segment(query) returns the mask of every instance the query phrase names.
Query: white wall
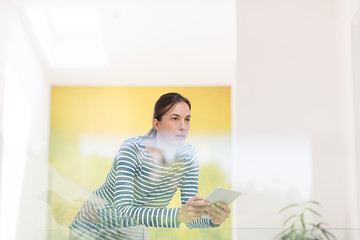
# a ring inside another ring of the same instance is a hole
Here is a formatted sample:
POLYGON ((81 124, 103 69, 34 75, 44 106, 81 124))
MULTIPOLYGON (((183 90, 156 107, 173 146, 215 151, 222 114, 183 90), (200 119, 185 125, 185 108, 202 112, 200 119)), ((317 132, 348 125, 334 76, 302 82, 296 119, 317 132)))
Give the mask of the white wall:
MULTIPOLYGON (((4 78, 3 72, 1 72, 0 75, 0 126, 2 126, 3 120, 3 88, 5 79, 4 78)), ((0 2, 0 28, 3 29, 5 17, 4 14, 4 10, 3 6, 4 4, 0 2)), ((3 135, 1 132, 0 137, 0 173, 2 170, 2 157, 3 139, 3 135)), ((2 53, 2 55, 6 53, 6 48, 4 48, 5 44, 5 38, 1 37, 0 38, 0 53, 2 53)), ((0 59, 0 69, 3 69, 4 65, 4 60, 1 56, 0 59)), ((1 185, 1 177, 0 179, 0 187, 1 185)), ((0 207, 1 205, 1 197, 0 199, 0 207)), ((0 197, 1 195, 1 188, 0 190, 0 197)), ((1 208, 0 210, 0 217, 1 215, 1 208)))
MULTIPOLYGON (((267 228, 280 228, 284 218, 278 216, 278 211, 287 204, 309 200, 318 200, 322 206, 317 209, 324 215, 322 220, 334 228, 356 227, 356 205, 354 201, 355 182, 352 167, 355 163, 354 148, 354 129, 352 89, 351 79, 344 79, 340 64, 344 46, 350 43, 339 44, 339 6, 342 2, 323 0, 318 1, 308 0, 283 1, 279 0, 239 0, 237 8, 238 18, 238 78, 236 84, 236 154, 235 168, 240 174, 234 180, 236 187, 244 192, 242 199, 236 202, 234 227, 267 228), (264 174, 268 176, 264 185, 257 186, 258 182, 264 174), (258 174, 258 170, 263 171, 257 179, 249 176, 258 174), (250 146, 254 148, 253 152, 245 151, 250 146), (268 182, 277 181, 277 186, 268 182), (254 162, 259 163, 254 169, 254 162), (310 161, 310 166, 305 164, 310 161)), ((339 239, 350 239, 352 235, 344 231, 335 231, 339 239)), ((246 237, 237 230, 235 239, 246 237)))
MULTIPOLYGON (((348 221, 349 227, 360 227, 360 193, 359 188, 360 184, 360 180, 359 176, 360 172, 360 127, 359 123, 360 117, 360 113, 359 108, 360 100, 359 96, 360 92, 360 77, 359 73, 360 59, 360 23, 359 19, 360 9, 360 0, 336 0, 337 8, 337 25, 338 63, 339 78, 343 80, 348 91, 347 100, 350 103, 347 105, 348 111, 353 111, 353 117, 347 125, 351 125, 351 120, 354 127, 354 129, 347 129, 354 133, 348 141, 354 141, 354 157, 348 160, 347 165, 349 170, 348 175, 348 182, 347 189, 349 198, 348 207, 348 221)), ((352 237, 356 239, 356 234, 352 237)))
POLYGON ((37 57, 33 51, 33 47, 16 8, 3 0, 0 4, 0 79, 5 81, 4 93, 0 96, 5 105, 0 111, 7 113, 2 116, 1 127, 1 137, 5 136, 4 143, 4 148, 1 155, 6 157, 1 160, 1 203, 1 237, 8 239, 46 239, 46 212, 47 204, 45 200, 41 199, 40 195, 47 190, 48 173, 48 151, 49 117, 50 87, 44 75, 37 57), (7 137, 5 133, 14 130, 11 137, 7 137), (15 143, 11 142, 14 136, 19 140, 15 143), (20 142, 24 144, 24 148, 20 147, 20 142), (16 127, 12 123, 21 124, 16 127), (19 133, 18 129, 26 130, 19 133), (8 94, 11 88, 13 93, 8 94))
POLYGON ((351 176, 350 175, 351 179, 357 179, 356 184, 354 184, 354 188, 358 190, 351 193, 355 201, 352 204, 356 206, 357 213, 356 226, 360 226, 360 192, 359 188, 360 184, 360 109, 360 49, 360 20, 359 16, 360 12, 360 2, 358 2, 357 7, 357 21, 353 22, 352 31, 352 47, 351 52, 353 62, 352 63, 352 69, 354 84, 354 97, 355 105, 354 103, 355 115, 355 128, 356 157, 356 161, 350 166, 355 170, 351 176))

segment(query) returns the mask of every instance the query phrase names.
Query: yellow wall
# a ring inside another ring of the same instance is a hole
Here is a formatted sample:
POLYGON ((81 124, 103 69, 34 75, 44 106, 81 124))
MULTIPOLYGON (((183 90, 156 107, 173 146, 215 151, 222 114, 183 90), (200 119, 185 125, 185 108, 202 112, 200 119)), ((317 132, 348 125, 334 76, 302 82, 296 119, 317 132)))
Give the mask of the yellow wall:
POLYGON ((195 131, 230 131, 230 87, 52 87, 51 122, 51 128, 72 130, 77 132, 86 131, 98 131, 102 132, 125 131, 142 131, 146 132, 151 126, 152 115, 155 102, 162 94, 173 91, 178 92, 189 99, 192 105, 192 119, 191 128, 195 131))

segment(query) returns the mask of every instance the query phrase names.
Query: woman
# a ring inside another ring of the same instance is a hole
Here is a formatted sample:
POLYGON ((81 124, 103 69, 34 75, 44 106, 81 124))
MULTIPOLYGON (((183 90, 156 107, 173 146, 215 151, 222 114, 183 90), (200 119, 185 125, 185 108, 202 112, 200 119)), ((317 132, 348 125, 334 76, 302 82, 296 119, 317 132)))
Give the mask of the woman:
POLYGON ((104 184, 94 192, 90 198, 84 203, 70 227, 70 234, 72 239, 143 239, 147 227, 159 227, 178 228, 183 221, 190 228, 204 228, 217 227, 227 219, 230 213, 229 207, 225 203, 210 204, 198 196, 198 180, 199 166, 197 153, 193 146, 185 142, 190 128, 191 106, 189 100, 177 93, 168 93, 161 96, 155 104, 153 117, 152 128, 147 135, 129 139, 123 142, 115 157, 114 162, 104 184), (182 208, 166 208, 179 187, 181 191, 182 208))

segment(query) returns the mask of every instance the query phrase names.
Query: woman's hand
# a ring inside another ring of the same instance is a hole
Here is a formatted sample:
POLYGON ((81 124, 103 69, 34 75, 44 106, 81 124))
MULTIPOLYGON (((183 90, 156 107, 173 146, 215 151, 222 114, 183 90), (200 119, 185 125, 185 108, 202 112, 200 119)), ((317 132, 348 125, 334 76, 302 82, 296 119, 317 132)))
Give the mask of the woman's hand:
POLYGON ((211 203, 209 202, 202 201, 203 199, 197 195, 193 197, 188 199, 186 203, 181 207, 178 213, 178 220, 181 224, 181 222, 186 222, 194 220, 208 214, 209 210, 210 212, 210 207, 211 203))
POLYGON ((215 224, 222 224, 229 216, 231 211, 227 204, 220 202, 215 203, 217 204, 211 204, 210 209, 208 213, 212 223, 215 224))

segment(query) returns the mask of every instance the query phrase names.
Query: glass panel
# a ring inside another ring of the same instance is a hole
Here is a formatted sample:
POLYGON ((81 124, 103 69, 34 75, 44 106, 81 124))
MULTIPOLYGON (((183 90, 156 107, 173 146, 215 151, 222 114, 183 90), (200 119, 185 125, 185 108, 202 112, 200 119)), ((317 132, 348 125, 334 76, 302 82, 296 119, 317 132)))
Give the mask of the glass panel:
MULTIPOLYGON (((154 240, 165 240, 190 239, 188 240, 197 239, 217 239, 215 240, 224 239, 232 239, 261 240, 273 240, 275 236, 281 232, 281 229, 277 228, 220 228, 214 229, 191 229, 183 228, 175 229, 157 228, 153 228, 154 231, 150 231, 150 235, 145 235, 145 239, 154 240)), ((47 239, 51 237, 54 239, 67 239, 68 235, 67 227, 62 228, 56 228, 48 230, 38 229, 21 229, 18 231, 26 231, 29 237, 43 236, 46 232, 47 239)), ((360 235, 360 228, 349 229, 351 228, 330 228, 326 229, 335 236, 337 240, 357 240, 360 235)), ((35 237, 30 239, 36 239, 35 237)))

